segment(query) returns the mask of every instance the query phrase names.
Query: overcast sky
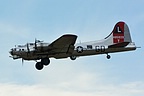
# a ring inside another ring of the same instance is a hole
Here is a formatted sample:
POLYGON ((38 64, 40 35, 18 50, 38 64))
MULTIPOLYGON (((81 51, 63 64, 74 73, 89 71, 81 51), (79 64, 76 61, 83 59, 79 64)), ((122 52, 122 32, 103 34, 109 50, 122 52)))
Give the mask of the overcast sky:
POLYGON ((1 60, 0 67, 0 96, 66 96, 144 96, 144 42, 144 5, 144 1, 142 0, 86 0, 0 0, 0 42, 1 46, 0 55, 1 60), (138 47, 141 46, 142 48, 135 51, 129 52, 110 54, 113 57, 109 60, 107 60, 105 55, 90 56, 78 58, 76 61, 72 61, 68 58, 59 60, 51 59, 51 64, 47 67, 46 67, 41 71, 37 71, 35 68, 35 61, 25 61, 23 67, 21 61, 22 60, 12 60, 9 56, 9 50, 16 45, 21 44, 25 44, 28 42, 34 42, 35 38, 42 40, 46 42, 51 42, 59 37, 64 34, 69 33, 78 35, 77 42, 89 41, 102 39, 108 35, 112 30, 114 26, 118 21, 123 21, 127 23, 130 29, 133 42, 135 42, 138 47))

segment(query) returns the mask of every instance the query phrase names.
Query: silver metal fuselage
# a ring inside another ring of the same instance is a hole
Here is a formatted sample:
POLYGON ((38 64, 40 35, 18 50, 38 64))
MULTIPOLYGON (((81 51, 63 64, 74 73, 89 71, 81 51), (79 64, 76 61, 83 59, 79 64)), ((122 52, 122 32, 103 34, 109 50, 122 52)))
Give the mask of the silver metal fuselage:
MULTIPOLYGON (((12 58, 14 59, 18 59, 23 58, 25 60, 38 60, 42 58, 54 58, 58 59, 65 58, 72 56, 80 57, 81 56, 87 56, 92 55, 105 54, 118 52, 131 51, 136 49, 136 47, 134 43, 130 43, 126 46, 125 47, 113 48, 109 48, 108 45, 97 44, 93 44, 93 46, 90 42, 89 44, 85 43, 79 43, 81 44, 76 44, 72 54, 62 53, 64 52, 59 53, 55 54, 57 53, 53 54, 52 51, 50 54, 49 51, 50 50, 44 49, 42 46, 41 49, 37 49, 40 51, 35 51, 34 45, 29 45, 30 51, 27 50, 26 46, 19 46, 15 48, 13 48, 10 52, 12 58), (79 50, 77 49, 80 45, 82 49, 79 50), (59 56, 59 58, 56 57, 59 56), (80 51, 82 52, 79 52, 80 51)), ((50 44, 48 43, 44 43, 43 46, 47 46, 50 44)))

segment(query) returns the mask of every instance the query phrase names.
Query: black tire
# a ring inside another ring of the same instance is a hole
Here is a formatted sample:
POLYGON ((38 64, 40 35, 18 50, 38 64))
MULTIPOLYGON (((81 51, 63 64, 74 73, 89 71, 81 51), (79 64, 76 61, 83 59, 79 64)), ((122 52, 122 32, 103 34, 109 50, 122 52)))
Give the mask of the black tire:
POLYGON ((76 60, 76 56, 70 56, 71 61, 72 60, 76 60))
POLYGON ((41 62, 37 62, 35 66, 37 70, 42 70, 43 68, 43 64, 41 62))
POLYGON ((110 59, 112 57, 109 55, 107 55, 107 59, 110 59))
POLYGON ((41 63, 46 66, 50 64, 50 62, 49 58, 43 58, 42 60, 41 58, 41 63))

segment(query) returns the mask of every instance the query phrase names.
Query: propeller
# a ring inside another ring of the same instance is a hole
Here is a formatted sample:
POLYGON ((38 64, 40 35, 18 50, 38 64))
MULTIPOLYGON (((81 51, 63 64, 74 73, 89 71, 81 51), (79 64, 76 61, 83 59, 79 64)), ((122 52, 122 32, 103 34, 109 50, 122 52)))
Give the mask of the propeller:
POLYGON ((30 51, 29 46, 27 42, 27 46, 28 54, 30 51))
POLYGON ((24 63, 24 59, 22 57, 22 67, 24 63))
MULTIPOLYGON (((29 44, 28 43, 26 44, 27 50, 27 57, 30 52, 29 44)), ((22 67, 24 63, 24 59, 22 57, 22 67)))
POLYGON ((35 47, 34 47, 36 51, 37 49, 37 39, 35 37, 35 47))
POLYGON ((27 57, 30 52, 29 44, 27 42, 27 46, 26 44, 27 48, 27 52, 28 50, 27 55, 27 57))

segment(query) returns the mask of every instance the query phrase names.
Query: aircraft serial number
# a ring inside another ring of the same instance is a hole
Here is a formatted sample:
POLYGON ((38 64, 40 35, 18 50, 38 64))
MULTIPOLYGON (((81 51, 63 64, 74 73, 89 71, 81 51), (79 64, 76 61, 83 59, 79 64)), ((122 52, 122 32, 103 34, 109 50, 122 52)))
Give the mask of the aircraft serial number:
POLYGON ((95 46, 95 51, 98 52, 105 52, 105 46, 95 46))

